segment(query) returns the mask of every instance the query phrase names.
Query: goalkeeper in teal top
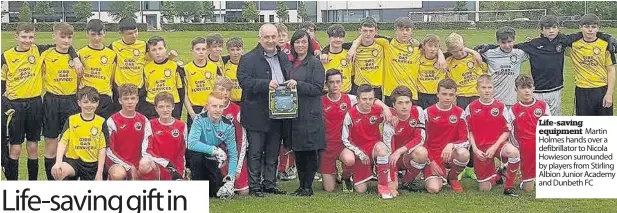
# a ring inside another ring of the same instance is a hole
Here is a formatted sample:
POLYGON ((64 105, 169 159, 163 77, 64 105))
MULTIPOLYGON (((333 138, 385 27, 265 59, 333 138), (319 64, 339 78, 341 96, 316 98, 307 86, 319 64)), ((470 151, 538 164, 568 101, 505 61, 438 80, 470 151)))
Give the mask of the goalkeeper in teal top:
POLYGON ((234 196, 234 185, 238 156, 236 145, 235 129, 231 121, 221 115, 227 104, 224 94, 218 91, 214 91, 209 97, 204 111, 196 116, 191 127, 187 143, 188 150, 195 151, 189 157, 192 180, 207 180, 210 184, 210 189, 209 196, 228 199, 234 196), (227 176, 223 177, 221 169, 227 163, 227 176))

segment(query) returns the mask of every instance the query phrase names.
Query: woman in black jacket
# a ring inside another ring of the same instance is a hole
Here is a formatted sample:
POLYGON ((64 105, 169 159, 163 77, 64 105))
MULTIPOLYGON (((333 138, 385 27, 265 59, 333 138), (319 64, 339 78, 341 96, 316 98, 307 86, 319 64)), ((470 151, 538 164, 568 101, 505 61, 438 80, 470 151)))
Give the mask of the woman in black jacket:
POLYGON ((324 122, 322 114, 322 109, 321 98, 324 84, 325 72, 321 62, 313 55, 313 49, 310 43, 311 39, 309 34, 306 31, 300 30, 294 33, 291 40, 292 53, 295 59, 293 66, 289 74, 288 87, 297 87, 298 97, 298 117, 291 120, 291 139, 286 145, 290 149, 294 151, 296 158, 296 162, 300 186, 292 195, 303 196, 309 196, 313 195, 312 184, 319 165, 318 159, 319 151, 325 149, 325 135, 324 122))

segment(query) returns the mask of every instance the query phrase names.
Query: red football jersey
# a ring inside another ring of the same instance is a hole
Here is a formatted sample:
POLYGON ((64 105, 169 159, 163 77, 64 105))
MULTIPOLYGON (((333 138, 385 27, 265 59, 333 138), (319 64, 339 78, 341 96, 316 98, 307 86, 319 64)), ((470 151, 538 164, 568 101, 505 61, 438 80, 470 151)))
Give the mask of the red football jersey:
POLYGON ((353 152, 353 147, 357 147, 370 156, 372 150, 375 144, 381 140, 380 125, 384 120, 381 116, 383 109, 379 106, 373 105, 370 112, 363 114, 357 110, 357 106, 353 108, 346 114, 342 133, 342 140, 346 147, 350 147, 353 152))
POLYGON ((223 110, 223 116, 226 118, 230 121, 231 121, 234 126, 235 130, 237 147, 239 150, 242 146, 242 127, 240 123, 238 121, 240 113, 240 106, 232 102, 229 102, 229 104, 227 108, 223 110))
POLYGON ((536 133, 536 129, 538 121, 542 116, 550 116, 550 109, 548 105, 544 101, 540 100, 534 100, 531 104, 527 105, 522 104, 521 102, 517 102, 510 110, 509 115, 512 120, 513 132, 515 138, 519 143, 523 143, 527 141, 535 143, 536 133))
MULTIPOLYGON (((424 112, 421 107, 417 106, 412 106, 409 111, 410 111, 410 117, 405 120, 399 120, 399 121, 396 127, 392 127, 389 123, 384 125, 383 137, 386 144, 391 146, 393 152, 397 149, 404 146, 408 149, 411 149, 423 143, 425 138, 425 123, 424 125, 425 117, 424 112)), ((392 114, 396 115, 396 109, 391 109, 392 114)))
POLYGON ((425 110, 426 118, 425 124, 426 126, 426 139, 425 146, 428 150, 430 155, 440 155, 443 150, 448 143, 453 143, 456 145, 466 145, 468 138, 466 123, 462 119, 463 109, 454 105, 449 109, 439 109, 436 103, 425 110))
POLYGON ((130 166, 137 167, 142 156, 142 142, 144 141, 145 131, 145 127, 150 125, 148 119, 140 113, 136 113, 135 117, 126 117, 119 112, 117 112, 107 119, 106 123, 109 133, 109 143, 106 154, 109 159, 113 161, 113 163, 118 164, 126 168, 130 168, 130 166))
POLYGON ((463 116, 467 123, 469 130, 473 135, 476 146, 481 150, 486 150, 495 143, 504 132, 509 132, 510 128, 507 109, 503 103, 495 99, 489 103, 483 103, 478 99, 470 103, 466 109, 463 116))
POLYGON ((176 118, 172 124, 164 124, 159 121, 159 119, 152 119, 149 126, 146 127, 147 140, 144 140, 142 147, 143 157, 149 157, 158 164, 166 167, 170 163, 174 165, 180 174, 184 173, 185 160, 184 156, 186 148, 187 127, 185 123, 177 119, 176 118))
POLYGON ((338 143, 342 147, 341 139, 341 135, 343 126, 343 122, 346 114, 349 110, 353 108, 357 102, 356 96, 347 94, 342 94, 339 100, 332 100, 326 95, 322 96, 323 115, 325 123, 326 136, 326 140, 328 144, 333 143, 338 143))

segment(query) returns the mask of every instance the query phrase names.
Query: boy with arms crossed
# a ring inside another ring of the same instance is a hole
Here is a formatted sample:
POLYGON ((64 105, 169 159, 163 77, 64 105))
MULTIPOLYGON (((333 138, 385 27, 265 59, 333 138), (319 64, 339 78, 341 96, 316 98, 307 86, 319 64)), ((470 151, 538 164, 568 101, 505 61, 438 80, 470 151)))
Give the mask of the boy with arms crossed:
POLYGON ((88 39, 88 44, 85 48, 80 49, 78 53, 84 65, 84 73, 81 79, 79 87, 89 86, 97 89, 100 95, 100 99, 99 106, 96 113, 105 119, 112 115, 115 111, 112 99, 112 79, 116 65, 116 53, 112 50, 106 47, 102 44, 105 34, 105 28, 103 22, 98 19, 91 19, 86 26, 86 31, 88 39))
POLYGON ((105 119, 95 114, 99 100, 99 96, 96 89, 87 86, 80 89, 77 94, 78 104, 82 112, 71 116, 70 116, 64 124, 61 138, 57 148, 56 164, 52 167, 51 172, 55 180, 63 180, 66 178, 73 180, 102 180, 105 160, 105 153, 108 142, 108 133, 105 123, 105 119))
POLYGON ((529 192, 533 191, 535 183, 536 167, 536 126, 539 119, 543 116, 550 116, 550 108, 544 101, 535 99, 533 95, 534 85, 533 79, 528 75, 522 75, 517 78, 515 82, 518 101, 509 111, 509 117, 511 118, 512 130, 512 134, 520 151, 521 187, 525 192, 529 192))
MULTIPOLYGON (((42 53, 51 48, 55 48, 54 45, 35 45, 35 29, 33 24, 21 24, 16 28, 15 38, 17 42, 16 46, 2 53, 1 60, 2 72, 1 76, 2 110, 3 114, 2 125, 3 141, 2 145, 3 165, 7 180, 17 180, 19 176, 19 159, 22 149, 22 144, 25 138, 28 155, 27 167, 29 180, 38 180, 38 143, 40 139, 43 122, 43 104, 40 96, 43 94, 43 78, 41 62, 42 53)), ((69 44, 68 54, 77 71, 82 68, 81 64, 74 49, 69 44)), ((46 156, 52 159, 46 161, 50 168, 54 162, 55 150, 49 150, 46 156)), ((61 50, 66 51, 65 47, 60 47, 61 50)))
POLYGON ((145 127, 150 126, 149 121, 146 117, 136 111, 136 107, 139 100, 138 93, 138 88, 133 84, 123 84, 118 89, 118 101, 121 105, 122 109, 107 119, 106 123, 109 133, 109 145, 106 152, 107 158, 106 157, 105 171, 108 171, 108 180, 133 180, 138 179, 138 169, 139 163, 142 157, 141 151, 142 147, 142 143, 145 139, 145 127))
POLYGON ((480 191, 489 191, 497 182, 501 177, 496 172, 494 157, 498 157, 502 162, 507 163, 506 175, 504 189, 504 194, 511 196, 518 196, 514 190, 514 183, 519 166, 520 156, 518 149, 508 142, 510 135, 511 128, 509 115, 508 111, 503 103, 493 97, 493 84, 490 75, 485 74, 480 76, 477 81, 477 88, 480 98, 470 103, 465 110, 463 117, 466 121, 469 131, 469 138, 473 151, 473 156, 475 164, 475 171, 478 177, 480 191))
POLYGON ((425 145, 428 151, 429 162, 429 167, 424 167, 424 173, 426 181, 426 188, 429 193, 438 193, 444 185, 442 181, 447 180, 452 190, 459 193, 464 191, 458 180, 459 173, 462 172, 469 160, 468 141, 467 127, 462 117, 464 110, 456 106, 453 102, 456 96, 456 83, 451 79, 444 79, 439 82, 438 87, 438 103, 425 109, 426 140, 425 145), (446 168, 450 168, 449 172, 446 175, 446 168))

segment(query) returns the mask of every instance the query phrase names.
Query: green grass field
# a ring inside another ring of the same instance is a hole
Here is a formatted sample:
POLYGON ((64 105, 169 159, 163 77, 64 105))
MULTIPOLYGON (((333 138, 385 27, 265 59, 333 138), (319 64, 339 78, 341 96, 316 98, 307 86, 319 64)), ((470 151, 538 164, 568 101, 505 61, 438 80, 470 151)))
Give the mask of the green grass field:
MULTIPOLYGON (((466 192, 459 194, 455 194, 448 189, 437 195, 431 195, 424 193, 410 193, 404 192, 398 197, 392 200, 381 200, 375 192, 375 186, 369 189, 370 193, 366 194, 325 193, 321 188, 320 182, 315 182, 315 196, 308 198, 300 198, 288 196, 270 196, 260 199, 249 197, 238 197, 233 200, 226 201, 214 200, 210 202, 211 212, 614 212, 617 205, 617 200, 601 199, 535 199, 535 193, 521 193, 519 198, 506 197, 502 195, 503 188, 499 186, 489 193, 480 193, 475 182, 467 179, 462 182, 466 192)), ((205 37, 209 32, 142 32, 139 37, 144 40, 153 35, 160 35, 168 41, 168 48, 178 51, 181 61, 191 61, 190 46, 191 40, 199 35, 205 37)), ((457 32, 465 38, 467 46, 472 47, 481 43, 495 43, 495 32, 491 30, 423 30, 414 32, 414 37, 420 39, 427 34, 436 34, 443 39, 452 32, 457 32)), ((563 113, 571 116, 574 112, 573 108, 574 98, 573 71, 571 67, 571 62, 567 58, 565 70, 565 87, 563 91, 563 113)), ((245 51, 252 49, 257 43, 257 32, 241 31, 243 32, 221 32, 225 39, 236 36, 244 39, 245 51)), ((15 42, 13 32, 2 32, 2 51, 11 48, 15 42)), ((526 37, 535 37, 539 35, 538 30, 518 30, 517 39, 522 42, 526 37)), ((20 162, 20 180, 27 180, 26 159, 26 153, 24 148, 20 162)), ((84 32, 78 32, 74 40, 74 46, 78 48, 84 47, 88 42, 84 32)), ((52 43, 51 33, 37 33, 37 42, 41 44, 52 43)), ((293 191, 299 186, 297 180, 278 183, 284 190, 293 191)), ((325 32, 318 32, 318 39, 324 47, 327 43, 327 37, 325 32)), ((112 32, 107 35, 106 44, 119 38, 118 33, 112 32)), ((43 160, 41 153, 39 179, 45 179, 43 160)), ((347 34, 347 40, 350 41, 358 36, 358 32, 354 31, 347 34)), ((601 29, 601 31, 617 36, 617 29, 601 29)), ((529 73, 529 64, 525 62, 522 68, 524 73, 529 73)), ((383 35, 394 36, 394 31, 379 31, 383 35)), ((43 142, 38 148, 43 154, 43 142)), ((568 34, 577 30, 566 30, 568 34)))

